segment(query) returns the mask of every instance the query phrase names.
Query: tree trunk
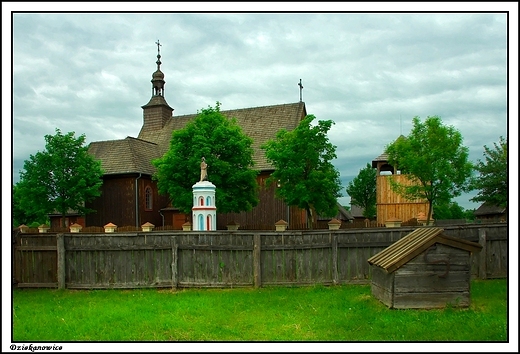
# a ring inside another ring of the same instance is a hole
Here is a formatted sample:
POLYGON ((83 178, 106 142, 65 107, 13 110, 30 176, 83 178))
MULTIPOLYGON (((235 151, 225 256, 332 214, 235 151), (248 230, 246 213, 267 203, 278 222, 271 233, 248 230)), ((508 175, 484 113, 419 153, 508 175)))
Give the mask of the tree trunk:
POLYGON ((429 201, 428 211, 427 216, 426 225, 428 226, 430 225, 430 221, 432 216, 432 212, 433 206, 432 201, 429 201))
POLYGON ((311 229, 312 231, 314 222, 313 218, 312 207, 308 207, 306 208, 307 214, 307 226, 310 231, 311 229))

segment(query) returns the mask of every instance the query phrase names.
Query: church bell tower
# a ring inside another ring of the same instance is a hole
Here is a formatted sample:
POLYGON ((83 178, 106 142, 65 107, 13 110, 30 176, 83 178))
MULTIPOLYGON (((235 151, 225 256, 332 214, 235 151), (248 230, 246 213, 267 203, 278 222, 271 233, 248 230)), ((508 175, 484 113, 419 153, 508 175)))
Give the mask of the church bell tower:
POLYGON ((152 75, 152 96, 150 100, 146 105, 142 106, 143 112, 143 124, 142 131, 161 130, 173 115, 173 109, 169 106, 164 97, 164 85, 165 87, 164 75, 160 69, 161 62, 160 47, 159 39, 156 43, 158 51, 156 65, 157 63, 157 70, 152 75))

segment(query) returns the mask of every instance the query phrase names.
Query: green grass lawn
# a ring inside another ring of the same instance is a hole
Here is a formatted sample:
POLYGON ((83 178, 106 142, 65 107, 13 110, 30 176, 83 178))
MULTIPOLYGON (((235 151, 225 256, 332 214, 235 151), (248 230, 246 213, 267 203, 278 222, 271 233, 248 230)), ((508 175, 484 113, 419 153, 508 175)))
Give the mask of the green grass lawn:
POLYGON ((369 285, 314 286, 308 287, 271 287, 267 288, 160 290, 154 289, 132 290, 77 290, 17 289, 13 290, 13 340, 18 342, 109 341, 381 341, 508 341, 507 283, 505 279, 472 282, 470 308, 448 308, 436 310, 401 310, 389 309, 372 296, 369 285))

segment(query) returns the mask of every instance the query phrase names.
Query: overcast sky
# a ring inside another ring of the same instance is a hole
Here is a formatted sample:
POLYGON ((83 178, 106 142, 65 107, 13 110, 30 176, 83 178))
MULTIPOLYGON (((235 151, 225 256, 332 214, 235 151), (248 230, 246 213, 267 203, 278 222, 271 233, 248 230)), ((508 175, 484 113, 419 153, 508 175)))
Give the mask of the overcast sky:
MULTIPOLYGON (((440 116, 444 124, 451 125, 462 133, 472 161, 483 158, 484 145, 492 146, 500 137, 508 135, 507 94, 508 26, 506 13, 313 13, 17 13, 13 15, 12 50, 13 56, 12 183, 17 183, 24 162, 32 154, 44 150, 44 134, 53 134, 58 127, 63 133, 74 131, 77 135, 86 134, 87 142, 137 137, 142 124, 142 107, 151 97, 151 75, 156 70, 157 40, 161 43, 161 69, 165 76, 165 97, 176 115, 192 114, 219 101, 223 110, 298 102, 300 93, 298 83, 301 78, 303 85, 302 97, 308 112, 321 120, 333 120, 335 124, 329 133, 330 141, 337 146, 337 166, 344 187, 394 139, 410 133, 413 117, 440 116)), ((468 201, 475 193, 454 199, 465 208, 475 208, 479 205, 468 201)), ((341 204, 350 204, 345 190, 341 204)))

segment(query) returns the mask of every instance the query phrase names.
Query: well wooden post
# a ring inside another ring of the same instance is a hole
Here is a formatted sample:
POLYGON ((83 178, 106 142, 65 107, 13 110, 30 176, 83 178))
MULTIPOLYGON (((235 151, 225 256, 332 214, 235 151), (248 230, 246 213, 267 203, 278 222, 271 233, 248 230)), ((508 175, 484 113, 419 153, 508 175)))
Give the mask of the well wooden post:
POLYGON ((254 287, 257 288, 261 287, 261 239, 260 234, 254 234, 253 237, 253 277, 254 287))
POLYGON ((57 234, 56 238, 57 240, 57 273, 58 289, 65 289, 65 254, 64 239, 64 235, 62 234, 57 234))
POLYGON ((486 262, 487 254, 487 249, 486 245, 487 243, 486 230, 484 229, 479 229, 479 243, 482 247, 482 248, 479 255, 479 271, 478 269, 479 278, 484 280, 487 279, 487 266, 486 262))
POLYGON ((331 236, 332 257, 332 277, 333 277, 332 281, 334 285, 338 284, 338 263, 337 265, 338 258, 337 254, 338 250, 338 241, 337 237, 338 237, 336 233, 332 233, 331 236))

